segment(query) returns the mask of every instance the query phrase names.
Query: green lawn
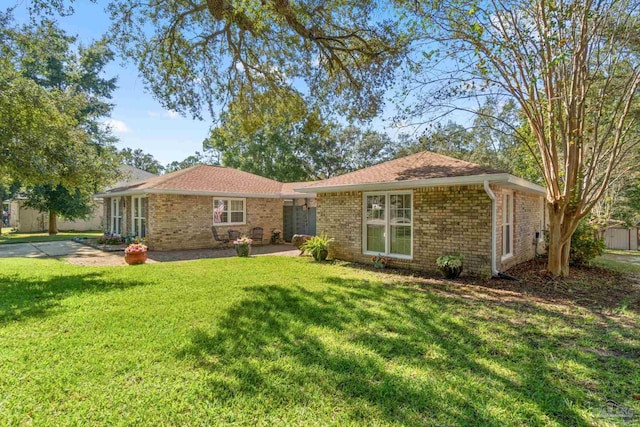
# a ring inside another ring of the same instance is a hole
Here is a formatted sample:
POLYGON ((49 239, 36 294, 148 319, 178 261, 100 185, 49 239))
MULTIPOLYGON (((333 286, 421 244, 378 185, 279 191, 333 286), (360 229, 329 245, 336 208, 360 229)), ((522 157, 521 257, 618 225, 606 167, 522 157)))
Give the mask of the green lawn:
POLYGON ((607 250, 604 255, 595 259, 591 263, 592 265, 624 273, 640 273, 640 251, 631 251, 607 250))
MULTIPOLYGON (((301 425, 464 425, 509 426, 540 425, 563 426, 639 424, 640 418, 640 348, 638 293, 625 279, 610 286, 631 298, 593 307, 583 299, 554 297, 509 289, 505 282, 451 283, 363 271, 346 265, 316 264, 304 258, 255 257, 154 264, 131 267, 93 268, 72 266, 58 260, 0 260, 0 425, 301 425)), ((582 295, 587 285, 572 282, 547 286, 582 295)))
POLYGON ((62 231, 55 235, 50 236, 48 233, 20 233, 12 232, 10 228, 3 228, 0 237, 0 244, 23 243, 30 243, 41 242, 56 241, 71 240, 76 237, 83 238, 96 238, 104 234, 100 231, 85 231, 87 232, 62 231))

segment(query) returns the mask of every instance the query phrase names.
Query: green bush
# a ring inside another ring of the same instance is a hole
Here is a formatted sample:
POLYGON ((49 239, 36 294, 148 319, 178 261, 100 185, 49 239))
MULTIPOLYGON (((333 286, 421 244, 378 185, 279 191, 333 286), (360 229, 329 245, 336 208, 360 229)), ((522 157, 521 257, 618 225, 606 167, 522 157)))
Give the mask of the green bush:
POLYGON ((327 256, 329 246, 334 240, 333 238, 329 238, 324 232, 322 234, 312 237, 304 243, 301 249, 307 253, 311 254, 316 261, 323 261, 327 256))
POLYGON ((572 237, 570 255, 570 265, 579 266, 588 264, 593 259, 603 254, 605 248, 605 244, 604 240, 597 237, 596 231, 596 227, 590 225, 584 220, 579 223, 579 224, 572 237))

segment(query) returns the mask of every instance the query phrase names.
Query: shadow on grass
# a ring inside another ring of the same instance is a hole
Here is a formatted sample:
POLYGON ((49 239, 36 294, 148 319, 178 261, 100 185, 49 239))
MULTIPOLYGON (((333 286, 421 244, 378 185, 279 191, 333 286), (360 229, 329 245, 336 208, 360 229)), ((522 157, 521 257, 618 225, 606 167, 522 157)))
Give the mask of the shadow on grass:
POLYGON ((134 280, 116 280, 112 279, 106 280, 101 273, 92 272, 83 274, 67 274, 59 276, 49 277, 45 279, 32 278, 28 279, 17 274, 0 274, 0 326, 4 323, 23 320, 34 317, 43 317, 49 315, 52 310, 59 306, 61 300, 74 294, 85 293, 99 293, 142 285, 134 280))
MULTIPOLYGON (((275 285, 245 288, 245 298, 232 307, 211 330, 201 328, 194 331, 189 343, 177 354, 209 372, 210 381, 205 399, 228 404, 252 404, 265 409, 287 411, 323 401, 333 408, 323 416, 340 413, 350 422, 372 423, 372 419, 388 423, 431 425, 498 425, 506 423, 537 425, 555 423, 578 426, 590 424, 576 410, 576 406, 599 403, 586 401, 585 391, 558 371, 554 358, 574 338, 565 336, 553 340, 532 321, 523 325, 499 319, 487 320, 486 316, 498 309, 499 303, 483 306, 476 301, 415 289, 373 285, 364 280, 327 277, 327 288, 317 292, 275 285), (479 329, 485 327, 484 338, 479 329)), ((586 352, 572 352, 567 362, 588 366, 607 371, 606 375, 593 381, 624 381, 624 369, 617 373, 604 361, 599 361, 586 352)), ((548 321, 564 322, 569 320, 543 310, 537 313, 548 321)), ((510 309, 512 318, 518 319, 517 311, 510 309)))

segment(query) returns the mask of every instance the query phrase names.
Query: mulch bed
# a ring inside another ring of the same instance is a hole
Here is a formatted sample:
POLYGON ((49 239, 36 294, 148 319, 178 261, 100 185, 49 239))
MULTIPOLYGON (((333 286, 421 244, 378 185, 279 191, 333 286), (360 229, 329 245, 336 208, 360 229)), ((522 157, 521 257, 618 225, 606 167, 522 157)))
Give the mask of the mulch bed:
POLYGON ((434 290, 438 289, 447 293, 476 295, 480 293, 487 294, 489 290, 498 299, 515 300, 566 305, 576 305, 600 311, 610 311, 624 308, 640 313, 640 275, 621 273, 597 267, 583 266, 570 268, 570 277, 565 279, 552 277, 546 270, 546 259, 539 258, 517 265, 504 273, 518 280, 510 280, 495 278, 490 279, 471 276, 463 276, 454 280, 443 279, 439 272, 419 272, 402 269, 388 268, 384 270, 376 270, 370 264, 346 263, 345 265, 378 272, 394 280, 423 283, 428 288, 434 290))

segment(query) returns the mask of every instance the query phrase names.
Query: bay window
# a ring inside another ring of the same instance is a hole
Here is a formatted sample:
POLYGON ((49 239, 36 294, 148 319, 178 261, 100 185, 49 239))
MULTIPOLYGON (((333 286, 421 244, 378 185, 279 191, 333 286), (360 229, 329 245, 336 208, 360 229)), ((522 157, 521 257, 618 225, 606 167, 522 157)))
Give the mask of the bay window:
POLYGON ((396 191, 394 192, 365 193, 364 200, 363 250, 365 254, 381 254, 401 258, 412 258, 412 191, 396 191))

